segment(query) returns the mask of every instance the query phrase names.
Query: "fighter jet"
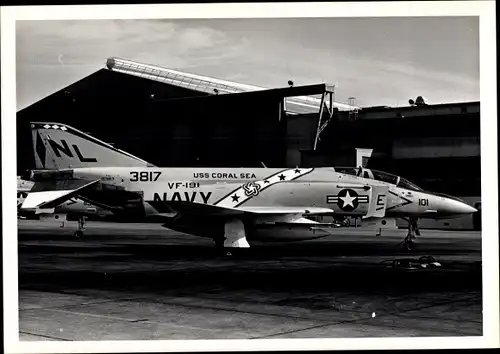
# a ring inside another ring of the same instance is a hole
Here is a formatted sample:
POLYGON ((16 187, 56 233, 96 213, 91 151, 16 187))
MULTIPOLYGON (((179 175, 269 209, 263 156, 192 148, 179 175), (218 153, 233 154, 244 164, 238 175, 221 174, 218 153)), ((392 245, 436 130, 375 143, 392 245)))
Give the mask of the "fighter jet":
POLYGON ((50 218, 62 221, 61 227, 64 227, 68 215, 77 217, 78 221, 78 230, 73 234, 77 237, 83 236, 83 231, 85 228, 86 218, 90 216, 102 218, 114 215, 110 211, 93 205, 77 198, 71 198, 51 209, 40 209, 28 211, 21 209, 22 204, 29 194, 34 186, 34 182, 28 180, 24 180, 21 176, 17 176, 17 199, 18 219, 24 219, 36 217, 40 217, 43 219, 50 218))
POLYGON ((36 169, 32 172, 35 185, 20 208, 27 210, 41 210, 53 208, 71 198, 76 197, 122 216, 139 217, 145 221, 160 222, 166 227, 180 232, 212 238, 218 248, 248 248, 253 240, 275 241, 306 240, 327 236, 333 224, 314 221, 312 217, 319 215, 360 217, 367 220, 388 217, 408 217, 408 234, 402 243, 405 249, 412 250, 417 229, 416 220, 420 218, 450 218, 476 212, 474 208, 454 197, 425 191, 403 178, 379 171, 356 168, 322 167, 316 168, 160 168, 67 125, 58 123, 31 122, 36 169))
POLYGON ((18 210, 26 197, 33 186, 34 182, 23 180, 19 175, 17 178, 17 204, 18 210))

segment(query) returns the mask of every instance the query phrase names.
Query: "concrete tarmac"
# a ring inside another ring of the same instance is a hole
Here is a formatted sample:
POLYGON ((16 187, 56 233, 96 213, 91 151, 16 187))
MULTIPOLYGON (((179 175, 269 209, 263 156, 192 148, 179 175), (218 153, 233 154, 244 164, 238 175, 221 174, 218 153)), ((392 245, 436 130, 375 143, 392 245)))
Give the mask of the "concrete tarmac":
POLYGON ((229 258, 217 253, 211 240, 174 232, 159 225, 89 222, 83 240, 74 239, 75 221, 60 229, 60 222, 19 220, 19 294, 20 340, 70 340, 217 339, 363 337, 416 336, 469 336, 482 334, 481 236, 479 232, 452 232, 423 230, 416 249, 410 254, 397 247, 405 235, 405 230, 384 230, 382 236, 375 236, 375 232, 356 229, 335 229, 329 237, 308 241, 276 244, 255 244, 245 252, 229 258), (423 255, 433 255, 443 266, 435 269, 395 269, 380 262, 404 258, 418 258, 423 255))

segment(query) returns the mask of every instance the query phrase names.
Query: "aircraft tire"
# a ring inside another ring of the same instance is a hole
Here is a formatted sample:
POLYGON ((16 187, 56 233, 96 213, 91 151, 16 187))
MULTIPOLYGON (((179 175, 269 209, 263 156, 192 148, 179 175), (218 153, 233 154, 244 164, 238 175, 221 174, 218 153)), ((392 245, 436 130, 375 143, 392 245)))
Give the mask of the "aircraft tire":
POLYGON ((75 231, 74 234, 75 238, 80 239, 83 237, 83 231, 79 230, 75 231))
POLYGON ((414 243, 415 242, 410 241, 408 242, 404 242, 403 244, 403 248, 404 250, 409 252, 413 251, 415 246, 414 243))

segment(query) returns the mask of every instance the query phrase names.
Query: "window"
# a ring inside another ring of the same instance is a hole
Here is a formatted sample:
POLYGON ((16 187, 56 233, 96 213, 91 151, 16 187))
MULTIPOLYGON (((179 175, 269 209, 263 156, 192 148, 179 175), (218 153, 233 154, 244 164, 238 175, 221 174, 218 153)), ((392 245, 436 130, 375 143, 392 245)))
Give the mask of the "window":
POLYGON ((396 185, 398 181, 398 176, 394 175, 384 172, 380 171, 372 170, 373 175, 375 180, 376 180, 396 185))
POLYGON ((400 180, 398 184, 399 187, 411 190, 418 191, 423 191, 423 189, 419 187, 414 184, 403 178, 400 178, 400 180))
POLYGON ((350 175, 357 176, 358 174, 358 168, 348 167, 342 167, 338 168, 335 168, 335 170, 336 172, 345 174, 350 175))

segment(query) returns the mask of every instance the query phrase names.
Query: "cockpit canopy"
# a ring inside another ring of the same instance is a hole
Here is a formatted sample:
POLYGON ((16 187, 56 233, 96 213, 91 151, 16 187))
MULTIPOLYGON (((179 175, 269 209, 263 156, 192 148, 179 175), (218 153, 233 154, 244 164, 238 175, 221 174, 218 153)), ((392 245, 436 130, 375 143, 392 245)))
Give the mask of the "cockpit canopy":
POLYGON ((399 187, 411 190, 418 191, 424 191, 422 188, 407 180, 401 177, 400 177, 399 181, 397 185, 399 187))
POLYGON ((413 183, 399 176, 391 174, 386 172, 358 167, 335 167, 335 171, 341 173, 371 179, 388 183, 395 185, 399 187, 411 190, 418 191, 422 191, 424 190, 413 183))

